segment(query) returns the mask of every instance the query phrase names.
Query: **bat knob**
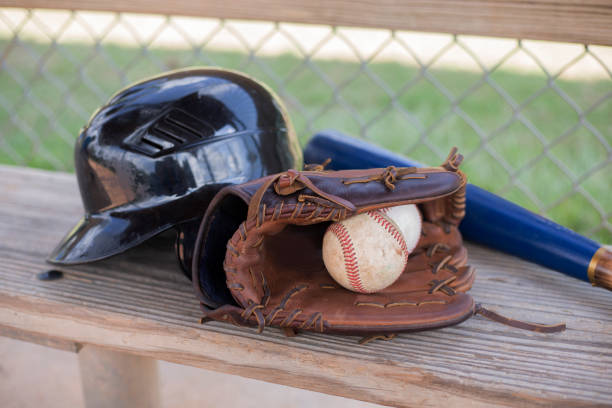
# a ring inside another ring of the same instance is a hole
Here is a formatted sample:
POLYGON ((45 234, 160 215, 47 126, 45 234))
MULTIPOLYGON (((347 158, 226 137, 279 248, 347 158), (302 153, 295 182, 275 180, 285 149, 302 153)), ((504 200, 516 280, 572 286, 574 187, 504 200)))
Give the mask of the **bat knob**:
POLYGON ((588 277, 593 286, 597 286, 605 288, 612 291, 612 252, 611 248, 602 246, 594 254, 590 262, 588 270, 588 277))

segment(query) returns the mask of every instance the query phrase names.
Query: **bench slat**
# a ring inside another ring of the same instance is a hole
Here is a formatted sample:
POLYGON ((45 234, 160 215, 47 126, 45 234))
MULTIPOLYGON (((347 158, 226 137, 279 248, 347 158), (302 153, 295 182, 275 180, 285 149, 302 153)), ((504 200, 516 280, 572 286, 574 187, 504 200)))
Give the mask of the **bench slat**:
POLYGON ((61 344, 92 344, 155 358, 366 401, 397 406, 423 406, 450 405, 490 406, 494 404, 529 406, 556 404, 565 406, 610 402, 612 377, 612 296, 609 292, 509 256, 471 245, 469 249, 472 264, 476 266, 478 275, 471 293, 477 301, 510 317, 544 323, 566 322, 569 330, 560 334, 544 335, 513 329, 476 316, 458 326, 435 331, 400 335, 392 342, 376 342, 360 347, 355 337, 306 333, 288 339, 277 329, 267 328, 261 336, 253 330, 215 322, 199 325, 199 308, 189 282, 179 270, 172 250, 173 234, 166 234, 122 255, 98 263, 60 268, 66 275, 61 280, 42 282, 34 274, 51 268, 43 258, 81 216, 80 200, 73 175, 0 165, 0 326, 23 338, 49 338, 61 344))
POLYGON ((129 1, 113 0, 101 1, 87 0, 0 0, 0 6, 35 8, 49 8, 79 10, 89 10, 198 16, 212 18, 240 19, 379 28, 476 35, 608 45, 612 44, 612 7, 607 0, 532 0, 528 1, 494 0, 464 1, 446 0, 411 1, 381 0, 340 1, 328 0, 236 0, 232 1, 212 0, 199 1, 181 0, 166 1, 136 0, 129 1))

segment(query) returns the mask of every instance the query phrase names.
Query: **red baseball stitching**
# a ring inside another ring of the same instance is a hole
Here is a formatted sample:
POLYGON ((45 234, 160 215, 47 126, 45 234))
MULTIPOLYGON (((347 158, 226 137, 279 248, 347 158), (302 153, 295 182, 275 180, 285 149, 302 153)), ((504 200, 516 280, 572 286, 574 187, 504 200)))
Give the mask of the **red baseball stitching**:
POLYGON ((344 259, 345 267, 349 282, 354 289, 360 292, 368 293, 367 292, 362 283, 360 276, 356 253, 350 236, 344 225, 337 223, 333 223, 330 227, 330 229, 336 236, 341 245, 344 259))
POLYGON ((385 208, 377 211, 375 210, 368 211, 367 214, 372 218, 388 232, 396 241, 400 246, 404 255, 404 258, 407 263, 408 260, 409 252, 404 238, 402 233, 396 228, 394 224, 390 222, 387 218, 379 213, 380 212, 386 213, 389 209, 385 208))

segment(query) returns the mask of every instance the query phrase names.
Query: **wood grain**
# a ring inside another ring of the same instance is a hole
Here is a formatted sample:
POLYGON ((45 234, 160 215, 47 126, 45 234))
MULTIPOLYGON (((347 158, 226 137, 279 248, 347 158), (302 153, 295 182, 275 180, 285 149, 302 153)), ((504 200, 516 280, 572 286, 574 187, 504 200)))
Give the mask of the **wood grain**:
POLYGON ((0 336, 28 342, 65 351, 69 351, 74 353, 78 353, 82 347, 79 344, 69 340, 59 339, 45 334, 43 335, 20 329, 15 329, 11 327, 0 326, 0 336))
POLYGON ((222 18, 352 26, 505 37, 608 45, 612 45, 612 3, 607 0, 534 0, 530 1, 492 0, 474 0, 470 1, 444 0, 399 1, 393 0, 338 0, 332 1, 316 0, 307 2, 299 0, 240 0, 234 1, 212 0, 199 1, 181 0, 156 1, 138 0, 131 1, 111 0, 104 1, 84 0, 0 0, 1 7, 47 8, 183 15, 222 18))
POLYGON ((34 278, 37 272, 49 269, 43 258, 81 216, 80 200, 73 175, 5 166, 0 168, 0 327, 86 345, 90 344, 169 361, 391 406, 508 406, 594 406, 608 404, 612 397, 612 296, 609 292, 520 260, 476 246, 469 246, 471 262, 479 272, 471 294, 485 306, 510 317, 544 323, 567 322, 568 330, 562 334, 546 335, 517 330, 477 317, 451 328, 421 333, 403 334, 390 342, 376 342, 360 347, 355 337, 304 334, 288 339, 277 329, 268 329, 260 336, 253 330, 215 322, 199 325, 199 306, 193 295, 190 282, 179 272, 172 249, 172 233, 166 234, 122 255, 103 262, 60 269, 65 273, 64 279, 43 282, 34 278))

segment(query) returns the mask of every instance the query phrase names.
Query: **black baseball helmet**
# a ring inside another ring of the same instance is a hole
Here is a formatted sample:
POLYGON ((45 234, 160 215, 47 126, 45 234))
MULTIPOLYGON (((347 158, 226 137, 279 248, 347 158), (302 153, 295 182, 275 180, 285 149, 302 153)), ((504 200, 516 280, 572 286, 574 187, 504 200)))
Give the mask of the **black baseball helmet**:
POLYGON ((178 227, 177 251, 183 270, 189 270, 194 237, 201 217, 213 195, 223 186, 302 166, 301 150, 287 114, 279 98, 265 85, 241 73, 220 69, 197 68, 173 71, 139 82, 120 91, 95 113, 80 134, 75 147, 75 167, 85 215, 50 254, 48 261, 57 264, 74 264, 100 260, 122 252, 172 227, 178 227))

